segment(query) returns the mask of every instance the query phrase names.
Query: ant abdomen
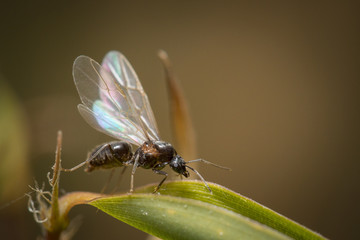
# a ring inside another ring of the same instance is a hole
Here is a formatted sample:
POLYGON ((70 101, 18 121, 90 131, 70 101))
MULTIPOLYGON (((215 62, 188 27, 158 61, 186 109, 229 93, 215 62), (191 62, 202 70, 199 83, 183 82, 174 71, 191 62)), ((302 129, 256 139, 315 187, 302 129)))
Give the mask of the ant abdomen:
POLYGON ((132 156, 132 149, 130 144, 126 142, 120 141, 116 141, 107 143, 97 146, 89 155, 87 162, 87 168, 85 168, 85 172, 90 172, 94 170, 101 169, 109 169, 123 166, 123 163, 131 160, 132 156))

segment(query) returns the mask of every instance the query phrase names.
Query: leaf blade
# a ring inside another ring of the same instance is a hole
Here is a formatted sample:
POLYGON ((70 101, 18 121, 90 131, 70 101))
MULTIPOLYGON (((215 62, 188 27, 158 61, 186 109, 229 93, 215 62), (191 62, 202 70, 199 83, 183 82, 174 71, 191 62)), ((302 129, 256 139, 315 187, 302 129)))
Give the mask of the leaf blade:
MULTIPOLYGON (((210 193, 201 181, 191 180, 187 180, 185 181, 169 181, 163 184, 162 188, 159 190, 159 194, 166 195, 176 196, 180 197, 194 199, 221 207, 242 215, 276 230, 285 234, 295 239, 327 239, 322 236, 314 232, 302 225, 256 202, 231 190, 217 184, 209 182, 208 183, 214 194, 210 193)), ((154 187, 151 185, 138 189, 136 192, 146 193, 145 192, 151 193, 154 187)))
POLYGON ((133 194, 97 199, 89 203, 112 216, 141 230, 148 233, 164 239, 239 239, 239 235, 243 239, 288 239, 288 237, 266 226, 251 220, 241 215, 217 206, 191 199, 171 196, 148 194, 133 194))

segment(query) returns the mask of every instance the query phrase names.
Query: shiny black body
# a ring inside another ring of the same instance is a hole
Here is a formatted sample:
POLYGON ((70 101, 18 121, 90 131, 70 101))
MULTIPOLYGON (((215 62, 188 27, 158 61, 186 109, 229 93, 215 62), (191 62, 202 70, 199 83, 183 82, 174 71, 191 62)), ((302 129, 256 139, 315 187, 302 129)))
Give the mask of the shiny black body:
POLYGON ((119 167, 123 166, 123 163, 128 161, 133 157, 131 145, 129 143, 116 141, 97 146, 96 148, 92 150, 88 157, 87 163, 87 167, 85 169, 86 172, 90 172, 94 170, 101 169, 110 169, 115 167, 119 167))
POLYGON ((148 140, 141 145, 133 154, 132 152, 132 148, 129 143, 121 141, 116 141, 97 146, 89 155, 87 160, 70 169, 62 169, 62 171, 71 172, 87 164, 86 172, 90 172, 99 169, 109 169, 117 167, 122 167, 132 166, 131 180, 130 185, 130 192, 133 192, 134 175, 137 168, 141 167, 145 169, 152 169, 154 173, 165 176, 154 190, 154 193, 158 191, 161 186, 169 174, 161 170, 168 165, 175 172, 187 178, 191 175, 186 169, 190 169, 198 175, 208 189, 211 194, 212 191, 204 179, 197 170, 187 165, 188 163, 197 162, 201 162, 225 169, 230 170, 229 168, 222 167, 202 159, 197 159, 185 162, 183 158, 179 156, 171 144, 161 141, 156 141, 148 140))
POLYGON ((131 146, 128 142, 117 141, 104 144, 97 147, 91 152, 87 161, 87 165, 86 172, 90 172, 97 169, 107 169, 124 166, 128 166, 141 167, 145 169, 151 169, 156 173, 165 176, 157 188, 158 189, 165 180, 167 176, 166 172, 161 171, 166 165, 170 166, 172 170, 186 177, 189 177, 189 173, 186 169, 186 163, 177 153, 171 144, 161 141, 147 141, 136 150, 134 154, 132 154, 131 146))

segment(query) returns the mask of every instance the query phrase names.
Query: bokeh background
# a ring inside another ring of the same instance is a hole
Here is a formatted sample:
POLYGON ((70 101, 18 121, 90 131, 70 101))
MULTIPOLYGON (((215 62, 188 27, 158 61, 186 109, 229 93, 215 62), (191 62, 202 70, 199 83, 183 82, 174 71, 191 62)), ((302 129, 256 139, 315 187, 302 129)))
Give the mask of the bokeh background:
MULTIPOLYGON (((332 239, 354 239, 358 236, 359 218, 359 189, 360 151, 359 146, 360 94, 360 22, 359 5, 352 1, 299 3, 284 1, 112 1, 26 1, 22 2, 3 2, 0 12, 0 108, 0 190, 1 204, 6 203, 28 191, 27 185, 35 179, 41 183, 46 181, 46 175, 53 163, 57 129, 64 133, 63 152, 63 167, 71 167, 85 159, 87 152, 95 146, 111 139, 88 126, 78 113, 76 106, 80 101, 72 80, 72 63, 79 54, 88 55, 100 62, 108 50, 119 50, 127 56, 138 74, 148 94, 164 140, 172 141, 169 119, 168 101, 162 66, 156 55, 158 49, 166 50, 173 62, 177 77, 181 82, 189 105, 197 135, 199 157, 233 168, 231 174, 206 165, 199 168, 208 181, 216 182, 244 195, 332 239)), ((83 222, 75 239, 145 239, 145 234, 87 206, 78 206, 71 211, 71 218, 82 214, 83 222)), ((26 200, 23 199, 0 211, 0 230, 9 239, 34 239, 41 232, 26 209, 26 200)), ((62 174, 61 185, 64 191, 100 191, 109 173, 99 172, 87 174, 80 170, 72 173, 62 174)), ((136 186, 161 180, 150 171, 138 170, 136 177, 136 186)), ((120 187, 124 192, 128 189, 130 176, 127 172, 120 187)))

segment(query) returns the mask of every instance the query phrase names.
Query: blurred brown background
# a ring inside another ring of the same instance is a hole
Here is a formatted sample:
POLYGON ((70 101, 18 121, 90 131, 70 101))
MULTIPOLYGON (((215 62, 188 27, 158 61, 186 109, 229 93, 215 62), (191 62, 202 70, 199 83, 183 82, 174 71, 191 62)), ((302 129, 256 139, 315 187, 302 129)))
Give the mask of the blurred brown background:
MULTIPOLYGON (((64 130, 63 167, 71 167, 85 159, 87 152, 96 145, 111 139, 88 126, 78 113, 76 106, 80 101, 72 80, 72 63, 77 56, 83 54, 100 61, 109 50, 119 50, 127 56, 138 74, 148 94, 164 140, 171 141, 168 102, 162 67, 156 55, 157 49, 165 49, 172 60, 178 78, 181 82, 187 98, 196 130, 200 157, 233 168, 231 174, 206 165, 199 170, 208 181, 216 182, 244 195, 332 239, 354 239, 358 236, 359 218, 359 176, 360 64, 360 17, 358 4, 344 1, 340 3, 316 3, 262 2, 184 1, 104 2, 92 3, 88 1, 33 1, 21 3, 3 3, 1 8, 0 69, 2 96, 10 96, 15 107, 4 107, 0 113, 2 142, 0 161, 2 172, 13 173, 1 178, 1 203, 10 201, 28 190, 26 186, 33 183, 33 178, 41 182, 46 181, 46 175, 53 163, 57 129, 64 130), (19 109, 14 114, 16 121, 6 118, 12 109, 19 109), (1 164, 6 151, 9 161, 1 164), (11 156, 11 152, 20 152, 18 156, 11 156)), ((80 206, 72 209, 71 216, 83 215, 83 222, 75 239, 101 239, 145 239, 145 234, 87 206, 80 206)), ((0 212, 0 232, 5 232, 9 239, 33 239, 41 232, 26 209, 25 199, 0 212)), ((107 180, 107 172, 87 174, 80 170, 73 173, 62 174, 61 187, 67 191, 82 190, 99 191, 107 180)), ((138 170, 135 180, 137 186, 161 180, 150 171, 138 170)), ((129 172, 120 185, 123 192, 129 188, 129 172)))

